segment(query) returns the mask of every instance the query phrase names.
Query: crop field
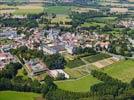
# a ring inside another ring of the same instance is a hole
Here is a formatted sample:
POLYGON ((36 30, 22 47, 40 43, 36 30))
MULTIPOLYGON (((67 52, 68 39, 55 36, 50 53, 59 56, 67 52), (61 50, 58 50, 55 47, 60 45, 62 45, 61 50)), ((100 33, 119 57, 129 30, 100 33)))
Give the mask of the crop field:
POLYGON ((71 80, 61 81, 57 81, 55 82, 58 86, 60 89, 71 91, 76 92, 85 92, 90 91, 90 87, 95 84, 99 83, 101 81, 99 81, 95 78, 90 75, 86 75, 88 76, 85 76, 79 79, 75 80, 71 80))
POLYGON ((75 9, 72 9, 73 12, 77 12, 81 13, 88 12, 91 10, 98 11, 98 9, 90 8, 77 7, 73 8, 75 9))
POLYGON ((5 5, 1 5, 0 8, 0 13, 12 13, 16 15, 20 15, 31 14, 37 14, 44 11, 43 7, 42 6, 38 6, 34 5, 33 7, 33 5, 29 5, 17 6, 11 6, 5 5))
POLYGON ((50 7, 46 7, 44 8, 45 12, 47 12, 49 14, 53 13, 58 14, 64 14, 68 15, 70 12, 72 7, 70 6, 48 6, 50 7))
POLYGON ((127 60, 125 61, 121 61, 111 65, 110 66, 105 68, 104 71, 105 72, 109 75, 113 77, 123 81, 126 82, 130 82, 134 77, 134 60, 127 60))
POLYGON ((76 60, 72 60, 68 61, 66 67, 72 68, 79 67, 85 64, 81 59, 74 59, 76 60))
POLYGON ((57 16, 55 17, 57 18, 53 18, 51 22, 53 23, 57 23, 61 24, 62 21, 62 24, 65 24, 65 22, 71 22, 71 20, 68 15, 59 15, 57 16))
POLYGON ((103 23, 90 22, 88 22, 90 23, 86 22, 83 24, 81 24, 81 27, 89 27, 96 26, 94 27, 98 26, 103 27, 106 25, 103 23))
POLYGON ((119 60, 114 59, 116 58, 110 57, 112 58, 109 58, 102 60, 92 63, 92 65, 96 66, 98 68, 104 68, 112 64, 117 62, 119 60))
POLYGON ((95 19, 93 20, 104 21, 113 21, 117 19, 117 17, 96 17, 92 19, 95 19))
POLYGON ((8 91, 1 91, 0 94, 0 100, 36 100, 36 98, 41 96, 41 95, 33 93, 27 92, 22 92, 8 91))
POLYGON ((103 53, 91 56, 85 57, 84 56, 84 60, 89 61, 87 62, 91 63, 101 60, 108 58, 112 57, 111 56, 106 54, 101 54, 103 53))
POLYGON ((18 11, 17 9, 13 14, 19 15, 28 14, 37 14, 43 12, 43 7, 39 6, 25 5, 27 6, 16 6, 18 7, 18 11))

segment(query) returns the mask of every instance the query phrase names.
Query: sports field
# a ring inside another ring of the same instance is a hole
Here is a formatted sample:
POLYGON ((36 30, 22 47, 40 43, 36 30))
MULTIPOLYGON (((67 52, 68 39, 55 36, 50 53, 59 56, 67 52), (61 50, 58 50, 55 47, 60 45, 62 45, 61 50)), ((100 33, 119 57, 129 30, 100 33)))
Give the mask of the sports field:
POLYGON ((58 86, 60 89, 71 91, 76 92, 86 92, 90 90, 90 86, 94 85, 95 84, 101 82, 99 81, 95 78, 90 75, 86 75, 88 76, 84 76, 84 77, 77 80, 73 80, 59 81, 55 82, 58 86))
POLYGON ((130 82, 134 77, 134 60, 127 60, 125 61, 121 61, 111 65, 110 66, 105 68, 104 71, 105 72, 109 74, 109 75, 113 77, 121 80, 125 82, 130 82))
POLYGON ((1 91, 0 94, 0 100, 36 100, 36 97, 40 97, 41 95, 33 93, 23 92, 7 91, 1 91))

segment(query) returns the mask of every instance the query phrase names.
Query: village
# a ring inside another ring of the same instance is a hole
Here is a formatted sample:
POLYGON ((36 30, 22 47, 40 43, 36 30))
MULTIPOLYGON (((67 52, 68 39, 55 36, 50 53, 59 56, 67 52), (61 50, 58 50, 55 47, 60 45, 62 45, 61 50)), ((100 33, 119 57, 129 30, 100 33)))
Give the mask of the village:
POLYGON ((134 88, 134 18, 134 1, 132 0, 95 0, 0 0, 0 100, 70 100, 133 100, 134 88))
MULTIPOLYGON (((94 48, 95 51, 100 52, 104 52, 110 49, 110 38, 108 34, 102 34, 100 35, 96 33, 95 32, 91 33, 88 32, 88 35, 81 33, 71 33, 69 32, 63 33, 58 29, 41 30, 37 28, 28 30, 33 32, 34 33, 27 38, 26 37, 24 34, 18 35, 16 30, 15 28, 7 27, 5 28, 4 28, 2 32, 0 32, 1 39, 8 41, 13 41, 8 44, 0 44, 1 49, 0 56, 0 69, 2 70, 6 64, 9 64, 10 62, 17 61, 15 62, 19 61, 20 62, 18 58, 10 53, 10 49, 16 49, 22 46, 25 46, 32 50, 34 49, 43 51, 44 55, 45 54, 51 55, 59 53, 62 55, 68 55, 63 57, 74 56, 75 58, 76 52, 78 47, 85 48, 94 48)), ((49 70, 45 63, 44 63, 40 60, 37 58, 35 59, 31 59, 28 61, 24 59, 25 63, 25 69, 27 72, 29 77, 33 78, 32 77, 40 75, 46 73, 51 76, 55 78, 57 78, 59 74, 64 74, 65 78, 65 79, 69 79, 69 75, 62 69, 49 70)), ((122 59, 119 57, 111 55, 114 57, 112 58, 108 58, 105 62, 105 59, 102 61, 94 63, 92 64, 98 66, 98 68, 102 68, 122 59), (103 63, 106 62, 106 65, 100 63, 103 63)), ((40 80, 42 79, 40 78, 39 78, 40 80)))

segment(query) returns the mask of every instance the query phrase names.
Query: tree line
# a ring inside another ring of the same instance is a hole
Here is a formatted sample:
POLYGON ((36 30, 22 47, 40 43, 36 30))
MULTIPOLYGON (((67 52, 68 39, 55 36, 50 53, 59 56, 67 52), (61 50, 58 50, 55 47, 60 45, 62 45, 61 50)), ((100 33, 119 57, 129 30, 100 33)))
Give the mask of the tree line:
POLYGON ((17 76, 18 70, 22 68, 22 65, 20 63, 16 62, 17 63, 11 63, 7 64, 3 70, 1 71, 0 72, 0 91, 5 90, 11 90, 15 91, 30 92, 41 93, 45 93, 45 94, 49 91, 57 88, 57 87, 53 82, 53 78, 52 78, 48 76, 45 77, 43 84, 42 85, 39 81, 35 80, 30 79, 32 78, 25 79, 24 80, 22 76, 17 76))

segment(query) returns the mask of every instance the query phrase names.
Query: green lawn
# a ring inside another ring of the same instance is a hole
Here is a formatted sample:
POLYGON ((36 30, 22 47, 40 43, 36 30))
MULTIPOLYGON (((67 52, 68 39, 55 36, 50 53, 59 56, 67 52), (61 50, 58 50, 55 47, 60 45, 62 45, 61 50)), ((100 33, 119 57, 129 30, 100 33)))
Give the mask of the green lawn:
POLYGON ((22 76, 23 78, 23 79, 27 80, 29 78, 27 74, 26 76, 24 73, 24 69, 25 71, 24 66, 23 68, 18 70, 17 76, 22 76))
POLYGON ((90 86, 91 86, 95 84, 101 82, 99 81, 95 78, 90 75, 88 75, 78 80, 73 80, 59 81, 55 82, 60 89, 71 91, 76 92, 86 92, 90 90, 90 86))
POLYGON ((36 97, 40 97, 41 95, 33 93, 23 92, 7 91, 1 91, 0 94, 0 100, 35 100, 36 97))
POLYGON ((125 82, 130 82, 134 77, 134 60, 127 60, 125 61, 121 61, 117 63, 111 65, 105 69, 104 68, 104 72, 108 73, 110 75, 115 78, 119 79, 125 82))
POLYGON ((72 60, 68 61, 66 66, 70 68, 80 67, 81 66, 86 64, 80 59, 74 59, 76 60, 72 60))
POLYGON ((91 63, 101 60, 111 57, 110 55, 104 54, 100 53, 102 54, 93 55, 93 56, 84 57, 85 60, 91 63))
POLYGON ((73 7, 70 6, 48 6, 50 7, 46 7, 44 8, 47 13, 52 14, 50 13, 61 14, 69 14, 71 12, 71 8, 73 7))

